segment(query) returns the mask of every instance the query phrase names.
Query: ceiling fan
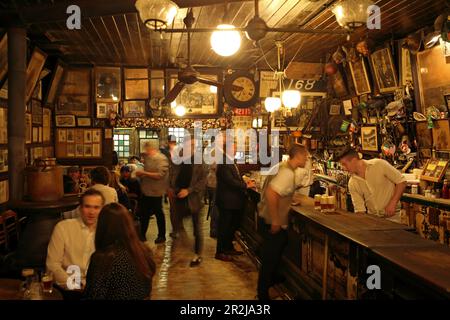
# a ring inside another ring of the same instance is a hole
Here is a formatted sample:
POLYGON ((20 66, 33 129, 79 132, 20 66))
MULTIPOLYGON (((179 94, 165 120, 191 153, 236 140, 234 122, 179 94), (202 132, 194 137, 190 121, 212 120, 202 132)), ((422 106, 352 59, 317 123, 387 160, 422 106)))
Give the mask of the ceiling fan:
POLYGON ((184 68, 179 70, 178 75, 178 81, 161 102, 161 104, 165 105, 169 104, 174 101, 185 86, 199 82, 211 86, 222 87, 223 83, 202 77, 201 77, 199 72, 195 70, 191 64, 190 53, 190 31, 195 20, 191 8, 183 20, 185 24, 187 29, 187 38, 188 42, 187 46, 188 52, 187 66, 184 68))

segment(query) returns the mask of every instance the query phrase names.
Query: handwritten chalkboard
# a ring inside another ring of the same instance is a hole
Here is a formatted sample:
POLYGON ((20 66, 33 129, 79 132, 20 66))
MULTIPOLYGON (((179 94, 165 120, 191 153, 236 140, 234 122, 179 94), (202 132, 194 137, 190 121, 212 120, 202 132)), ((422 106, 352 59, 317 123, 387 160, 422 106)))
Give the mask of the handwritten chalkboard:
POLYGON ((424 180, 434 182, 439 182, 445 174, 446 170, 448 166, 448 160, 438 159, 430 159, 425 166, 421 176, 421 180, 424 180))

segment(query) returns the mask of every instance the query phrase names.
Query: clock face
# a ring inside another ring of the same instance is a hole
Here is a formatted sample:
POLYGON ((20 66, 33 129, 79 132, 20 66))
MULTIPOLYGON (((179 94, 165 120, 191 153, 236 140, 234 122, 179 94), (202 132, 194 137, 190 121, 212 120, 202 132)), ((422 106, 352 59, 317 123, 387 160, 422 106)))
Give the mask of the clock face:
POLYGON ((240 76, 235 79, 232 83, 232 88, 231 92, 234 99, 238 101, 244 102, 252 100, 255 94, 256 90, 254 82, 250 79, 248 77, 240 76))

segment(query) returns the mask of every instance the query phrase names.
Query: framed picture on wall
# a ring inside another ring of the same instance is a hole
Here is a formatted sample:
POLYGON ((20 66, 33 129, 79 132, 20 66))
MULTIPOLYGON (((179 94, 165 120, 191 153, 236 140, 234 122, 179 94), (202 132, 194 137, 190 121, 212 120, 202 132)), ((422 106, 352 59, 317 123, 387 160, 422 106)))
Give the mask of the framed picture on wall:
POLYGON ((450 94, 446 94, 448 95, 444 95, 445 106, 447 107, 447 112, 449 112, 450 114, 450 94))
POLYGON ((75 117, 74 115, 56 115, 55 118, 55 123, 57 127, 74 127, 76 126, 75 117))
POLYGON ((405 48, 403 48, 400 44, 399 48, 400 52, 400 82, 401 86, 408 86, 412 85, 413 81, 412 71, 411 60, 411 54, 409 50, 405 48))
POLYGON ((64 73, 63 82, 61 85, 61 90, 56 107, 56 114, 70 114, 78 116, 90 116, 90 98, 91 76, 91 68, 67 68, 64 73))
POLYGON ((42 51, 36 47, 35 47, 32 54, 31 59, 28 64, 26 75, 26 103, 30 100, 36 85, 39 79, 40 74, 44 66, 47 56, 47 54, 42 51))
POLYGON ((437 120, 433 123, 435 123, 435 127, 432 129, 433 143, 437 151, 450 151, 450 120, 448 119, 440 119, 442 120, 437 120))
POLYGON ((433 147, 433 143, 432 130, 428 128, 428 124, 427 121, 423 121, 419 122, 416 122, 415 127, 416 125, 416 134, 417 144, 420 149, 430 149, 433 147))
POLYGON ((124 101, 123 104, 123 117, 126 118, 142 118, 146 116, 146 101, 142 100, 137 100, 139 101, 124 101))
POLYGON ((35 125, 42 125, 43 123, 43 109, 40 101, 38 100, 32 99, 31 103, 32 115, 32 123, 35 125))
POLYGON ((341 105, 339 104, 332 104, 330 107, 330 109, 329 114, 332 115, 340 115, 341 105))
POLYGON ((357 95, 363 95, 361 94, 371 93, 371 89, 368 75, 364 60, 364 58, 360 58, 357 62, 350 62, 349 64, 355 89, 357 95))
POLYGON ((118 113, 119 105, 118 103, 97 103, 97 118, 102 118, 106 119, 109 118, 109 117, 112 111, 113 112, 118 113))
POLYGON ((45 103, 51 105, 55 102, 55 98, 59 92, 63 78, 64 74, 64 65, 59 61, 55 67, 45 99, 45 103))
POLYGON ((160 70, 156 69, 154 70, 150 70, 150 87, 151 93, 150 95, 152 99, 156 99, 158 100, 165 97, 165 74, 164 70, 160 70))
POLYGON ((26 128, 26 132, 25 136, 26 140, 26 144, 28 144, 32 143, 32 115, 28 113, 25 114, 26 128))
POLYGON ((91 118, 87 117, 78 117, 77 120, 77 125, 81 127, 90 127, 91 125, 91 118))
POLYGON ((5 81, 7 77, 8 69, 8 58, 7 37, 7 33, 5 33, 0 40, 0 87, 2 86, 5 81))
POLYGON ((121 71, 120 67, 95 67, 95 78, 96 100, 99 102, 117 102, 121 100, 121 71))
POLYGON ((67 142, 70 143, 74 143, 75 141, 75 129, 68 129, 67 132, 67 142))
MULTIPOLYGON (((177 105, 183 105, 186 109, 186 113, 185 117, 209 117, 218 115, 221 108, 219 105, 220 103, 217 92, 211 91, 210 86, 199 82, 184 87, 175 99, 177 105)), ((199 69, 201 77, 215 81, 221 81, 222 74, 218 72, 214 72, 203 70, 203 72, 199 69)), ((168 83, 167 87, 170 91, 175 85, 178 82, 176 70, 168 70, 168 83)))
POLYGON ((9 171, 8 170, 8 149, 2 149, 4 150, 0 150, 0 171, 1 173, 9 171))
POLYGON ((374 52, 371 56, 370 56, 375 77, 379 89, 381 93, 390 92, 395 91, 398 87, 397 75, 392 56, 389 48, 384 48, 374 52))
POLYGON ((362 150, 365 151, 377 151, 379 150, 378 145, 378 136, 377 127, 375 126, 370 126, 366 127, 362 127, 361 130, 361 138, 362 150))
POLYGON ((124 68, 125 93, 125 100, 149 99, 149 76, 147 68, 124 68))

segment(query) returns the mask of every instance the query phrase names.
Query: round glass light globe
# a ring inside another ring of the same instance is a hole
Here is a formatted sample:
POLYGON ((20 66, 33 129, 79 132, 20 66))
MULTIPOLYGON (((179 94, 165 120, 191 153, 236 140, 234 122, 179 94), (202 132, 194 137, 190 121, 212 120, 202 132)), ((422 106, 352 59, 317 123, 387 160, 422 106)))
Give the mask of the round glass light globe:
POLYGON ((239 49, 241 45, 241 36, 239 32, 234 30, 235 28, 233 25, 223 24, 217 26, 218 30, 213 32, 211 36, 210 42, 213 50, 219 55, 224 56, 230 56, 236 53, 239 49))

